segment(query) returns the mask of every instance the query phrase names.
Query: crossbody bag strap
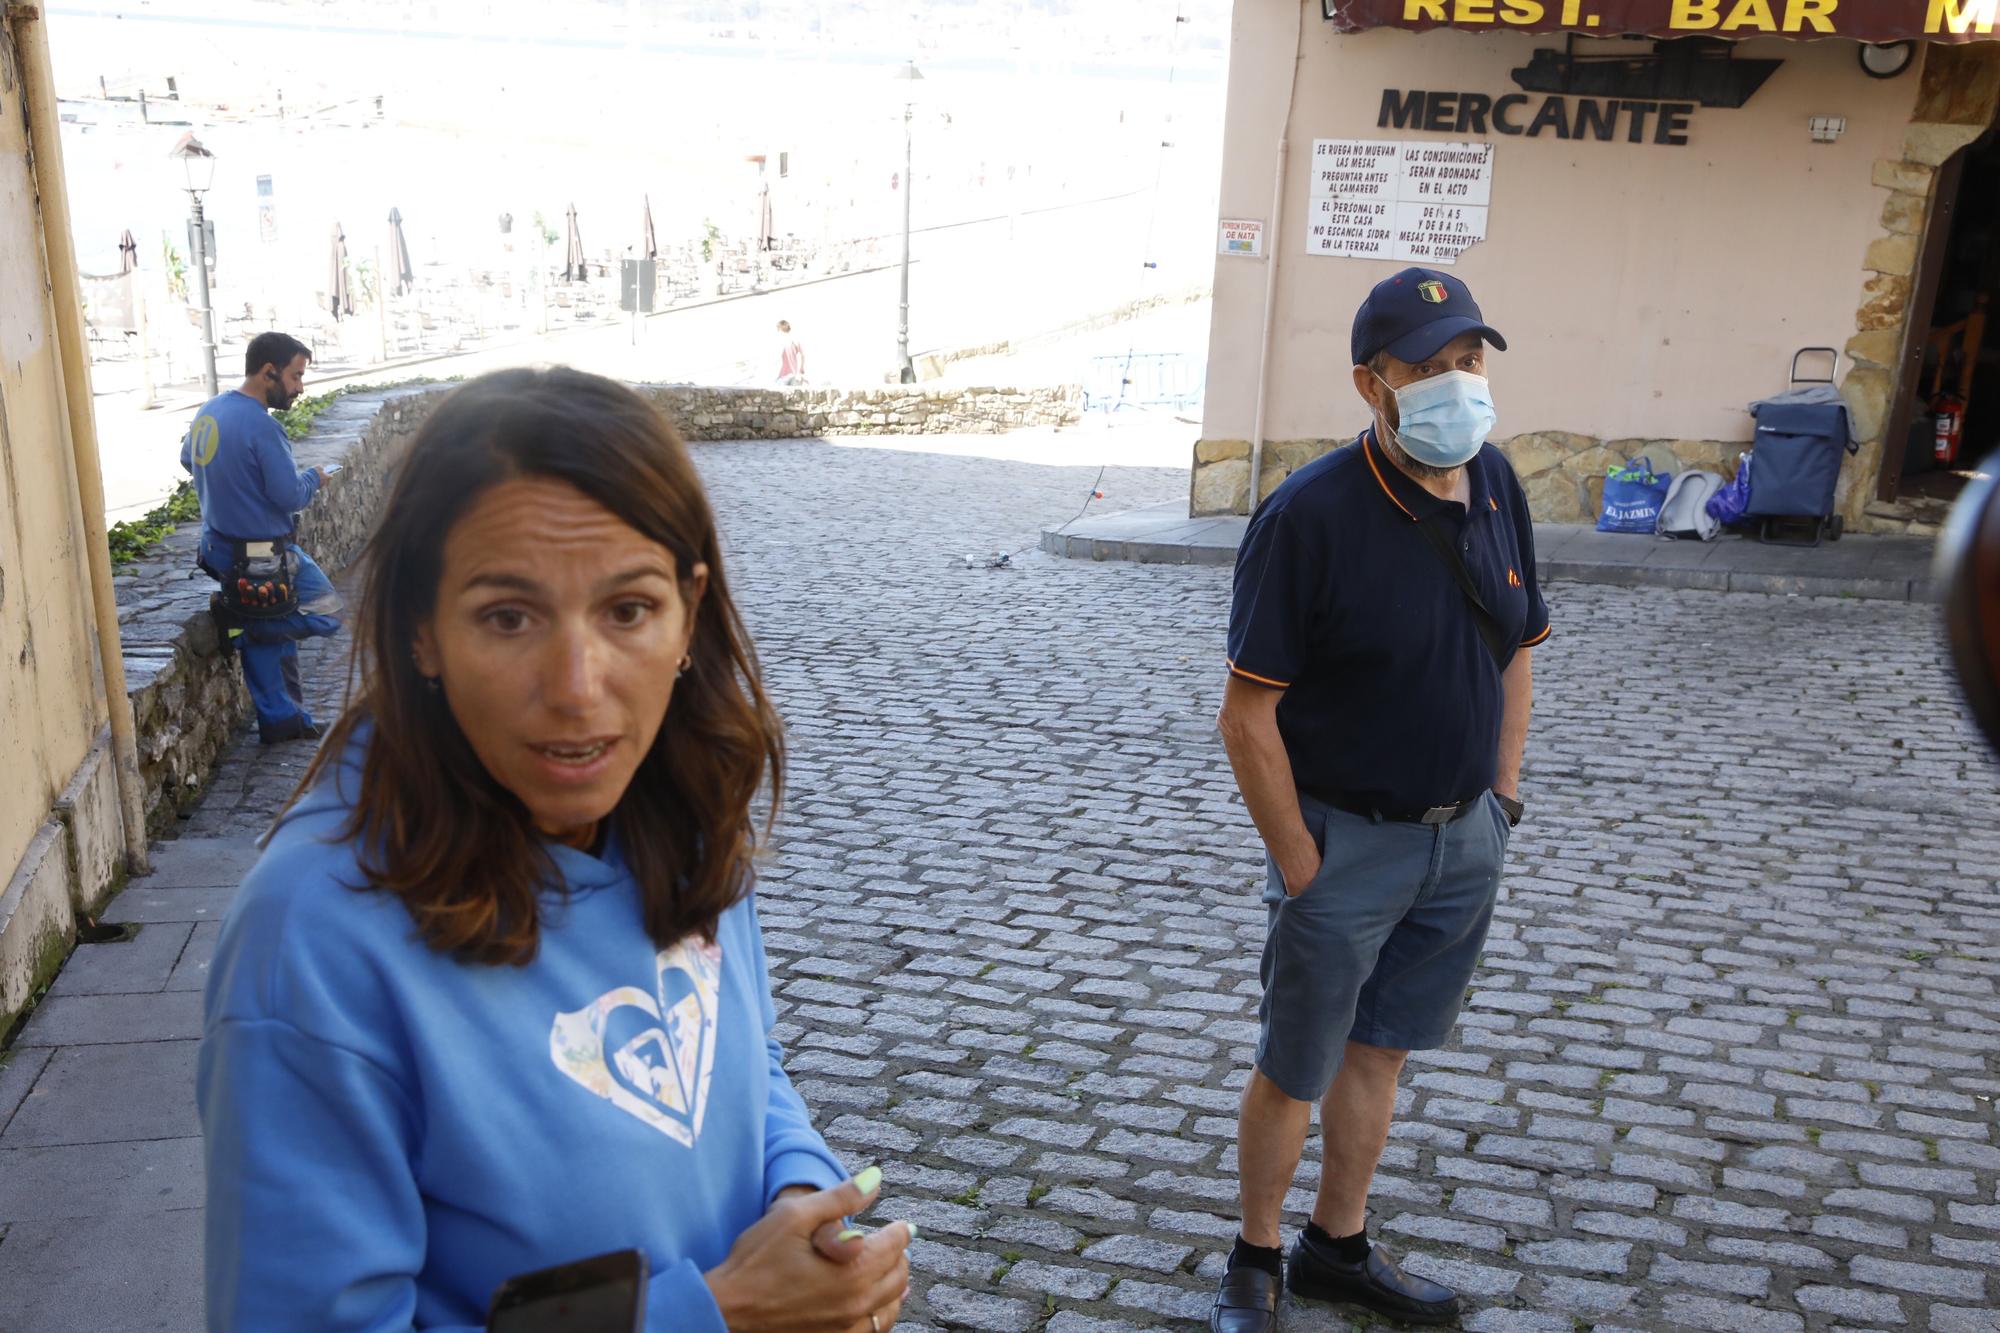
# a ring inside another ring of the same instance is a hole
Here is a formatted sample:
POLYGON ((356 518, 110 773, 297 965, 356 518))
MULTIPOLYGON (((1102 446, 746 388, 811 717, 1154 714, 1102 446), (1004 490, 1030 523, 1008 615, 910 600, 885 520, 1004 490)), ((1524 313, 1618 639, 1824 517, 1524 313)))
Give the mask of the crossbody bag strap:
POLYGON ((1433 520, 1417 520, 1416 525, 1455 579, 1473 615, 1479 633, 1499 669, 1504 672, 1513 654, 1513 645, 1482 597, 1453 540, 1433 520))

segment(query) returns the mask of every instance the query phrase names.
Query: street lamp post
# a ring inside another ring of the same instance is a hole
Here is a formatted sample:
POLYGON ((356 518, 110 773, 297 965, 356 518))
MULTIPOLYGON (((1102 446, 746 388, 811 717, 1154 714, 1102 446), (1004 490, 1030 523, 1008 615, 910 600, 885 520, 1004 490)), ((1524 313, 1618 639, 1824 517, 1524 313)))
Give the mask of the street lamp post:
POLYGON ((916 378, 909 350, 909 286, 912 209, 912 174, 913 144, 912 126, 914 104, 906 104, 904 113, 905 147, 903 218, 901 245, 898 347, 897 354, 901 383, 915 383, 916 378))
POLYGON ((212 398, 219 392, 216 364, 216 348, 207 267, 207 241, 202 196, 212 185, 215 158, 213 153, 202 145, 190 133, 183 136, 170 155, 181 160, 191 203, 190 242, 195 278, 189 294, 198 296, 196 307, 200 313, 203 380, 205 393, 212 398))
POLYGON ((917 378, 909 350, 909 288, 913 179, 913 123, 915 108, 915 84, 925 78, 912 60, 894 77, 910 85, 904 107, 905 163, 902 178, 903 200, 903 218, 901 242, 899 313, 897 356, 900 383, 914 384, 917 378))

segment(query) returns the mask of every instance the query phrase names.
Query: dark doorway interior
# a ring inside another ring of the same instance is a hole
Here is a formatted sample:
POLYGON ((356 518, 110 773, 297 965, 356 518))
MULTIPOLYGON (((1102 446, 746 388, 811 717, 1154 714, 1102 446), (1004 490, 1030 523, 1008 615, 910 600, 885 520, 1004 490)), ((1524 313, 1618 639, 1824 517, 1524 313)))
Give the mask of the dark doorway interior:
POLYGON ((1885 458, 1882 496, 1910 502, 1951 501, 1977 471, 2000 465, 2000 126, 1973 143, 1941 176, 1940 186, 1955 185, 1956 192, 1944 235, 1929 238, 1939 253, 1924 255, 1925 268, 1936 262, 1934 293, 1927 312, 1921 308, 1904 366, 1917 372, 1914 393, 1904 390, 1909 406, 1900 466, 1885 458), (1939 457, 1937 425, 1940 413, 1950 408, 1954 398, 1962 409, 1962 425, 1955 459, 1939 457))

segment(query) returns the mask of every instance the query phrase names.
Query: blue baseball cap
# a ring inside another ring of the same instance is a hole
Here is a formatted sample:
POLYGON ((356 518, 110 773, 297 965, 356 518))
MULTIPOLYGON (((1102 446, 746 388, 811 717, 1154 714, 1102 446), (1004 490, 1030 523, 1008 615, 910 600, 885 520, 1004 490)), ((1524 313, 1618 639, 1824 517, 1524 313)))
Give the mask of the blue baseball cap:
POLYGON ((1504 352, 1507 345, 1503 337, 1485 321, 1465 282, 1443 272, 1412 266, 1377 284, 1356 312, 1352 333, 1353 365, 1364 365, 1383 350, 1403 362, 1420 362, 1466 331, 1478 332, 1487 343, 1504 352))

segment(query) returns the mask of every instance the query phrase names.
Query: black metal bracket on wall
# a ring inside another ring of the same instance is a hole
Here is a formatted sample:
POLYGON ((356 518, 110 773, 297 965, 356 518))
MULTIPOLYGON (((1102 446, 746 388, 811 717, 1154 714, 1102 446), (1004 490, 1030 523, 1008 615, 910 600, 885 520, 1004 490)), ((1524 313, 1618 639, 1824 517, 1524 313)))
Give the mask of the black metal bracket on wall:
POLYGON ((1525 91, 1622 99, 1692 102, 1705 107, 1741 108, 1783 63, 1782 59, 1738 59, 1731 42, 1695 37, 1652 41, 1652 51, 1641 55, 1577 53, 1575 34, 1565 34, 1565 49, 1537 48, 1528 65, 1511 71, 1514 83, 1525 91))

